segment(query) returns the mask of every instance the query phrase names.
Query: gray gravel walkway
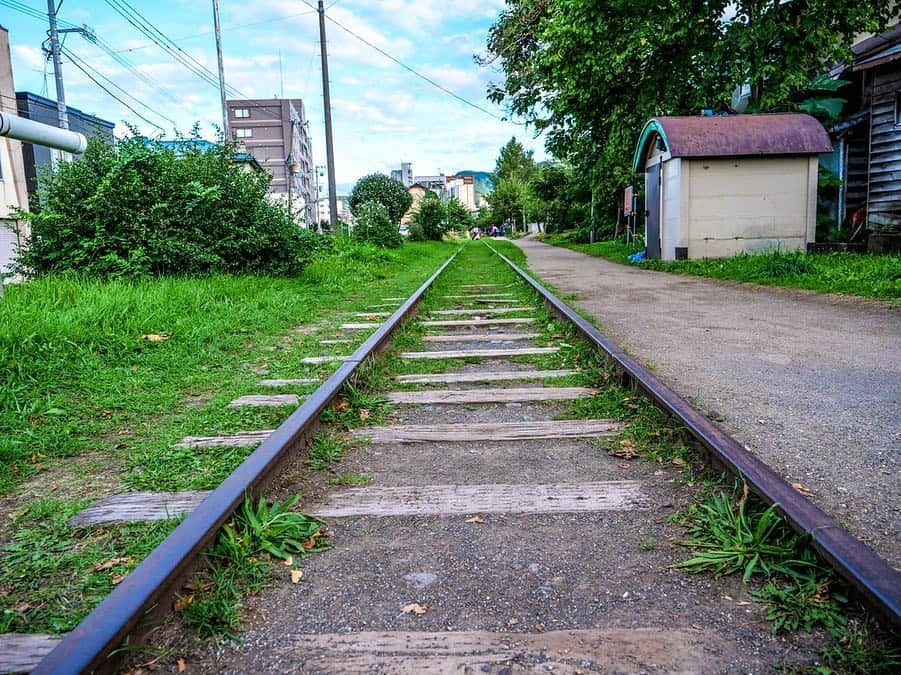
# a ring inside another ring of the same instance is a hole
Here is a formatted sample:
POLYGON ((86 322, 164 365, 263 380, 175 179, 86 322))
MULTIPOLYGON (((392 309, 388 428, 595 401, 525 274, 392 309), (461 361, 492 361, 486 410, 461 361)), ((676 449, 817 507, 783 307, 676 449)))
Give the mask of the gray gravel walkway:
POLYGON ((798 482, 813 491, 813 500, 892 564, 901 567, 901 508, 899 474, 901 450, 901 312, 877 302, 768 287, 759 287, 636 269, 526 238, 516 242, 526 254, 529 267, 563 294, 575 294, 574 305, 596 317, 607 332, 683 396, 695 400, 702 410, 722 419, 721 425, 791 482, 798 482))

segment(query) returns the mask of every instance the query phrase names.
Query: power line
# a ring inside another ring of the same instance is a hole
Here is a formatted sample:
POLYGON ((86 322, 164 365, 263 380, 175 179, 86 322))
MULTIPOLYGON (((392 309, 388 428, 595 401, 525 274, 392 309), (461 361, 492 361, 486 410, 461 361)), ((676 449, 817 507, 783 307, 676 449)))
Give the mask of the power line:
MULTIPOLYGON (((0 5, 21 13, 33 18, 46 22, 48 18, 48 14, 40 10, 36 9, 16 0, 0 0, 0 5)), ((67 28, 76 28, 76 25, 59 19, 57 22, 60 27, 67 28)))
POLYGON ((141 119, 165 134, 165 129, 153 122, 137 111, 130 105, 114 94, 89 73, 87 69, 78 61, 73 59, 71 53, 69 53, 70 62, 95 84, 106 93, 125 107, 141 119))
MULTIPOLYGON (((218 90, 219 86, 217 76, 198 62, 142 15, 124 0, 104 0, 107 4, 124 18, 135 28, 203 81, 218 90)), ((241 95, 236 90, 227 86, 230 96, 241 95)))
MULTIPOLYGON (((347 33, 376 51, 419 78, 466 105, 475 109, 500 121, 510 121, 503 118, 456 93, 408 65, 347 27, 330 16, 326 15, 327 19, 347 33)), ((306 0, 300 0, 306 5, 312 7, 312 5, 306 0)))
POLYGON ((177 126, 175 121, 142 101, 119 85, 76 54, 69 48, 63 48, 63 53, 76 65, 80 64, 88 68, 110 85, 134 101, 162 119, 170 123, 173 127, 177 126))

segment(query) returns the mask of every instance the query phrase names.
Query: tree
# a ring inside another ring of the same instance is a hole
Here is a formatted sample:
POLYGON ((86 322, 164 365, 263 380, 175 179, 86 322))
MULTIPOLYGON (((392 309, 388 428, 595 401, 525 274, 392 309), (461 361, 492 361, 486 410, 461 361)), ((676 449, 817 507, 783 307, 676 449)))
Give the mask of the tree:
POLYGON ((846 58, 853 35, 866 30, 876 31, 900 10, 898 0, 876 3, 853 0, 662 0, 652 3, 618 0, 508 0, 507 8, 489 32, 487 62, 501 61, 505 82, 489 85, 489 99, 502 103, 546 135, 547 149, 555 156, 568 161, 593 182, 601 199, 612 211, 615 192, 633 180, 630 161, 641 125, 652 115, 695 114, 703 107, 726 109, 735 86, 752 85, 752 111, 793 110, 812 79, 836 61, 846 58))
POLYGON ((379 246, 393 248, 401 246, 403 239, 398 228, 391 220, 385 207, 380 202, 370 201, 358 205, 355 212, 356 220, 352 235, 355 240, 369 243, 379 246))
POLYGON ((496 184, 501 180, 511 179, 521 182, 526 182, 535 174, 536 168, 532 151, 525 151, 522 145, 513 136, 508 143, 501 148, 494 171, 491 176, 492 182, 496 184))
POLYGON ((465 206, 456 198, 452 197, 445 206, 447 230, 455 230, 464 233, 476 223, 465 206))
POLYGON ((349 206, 352 213, 356 216, 359 208, 364 204, 370 202, 376 202, 382 205, 386 210, 391 222, 397 225, 412 204, 412 197, 407 191, 403 184, 383 174, 375 173, 360 178, 353 188, 349 197, 349 206))
POLYGON ((439 241, 443 238, 446 228, 446 208, 436 196, 427 194, 419 203, 418 208, 412 217, 411 237, 439 241))

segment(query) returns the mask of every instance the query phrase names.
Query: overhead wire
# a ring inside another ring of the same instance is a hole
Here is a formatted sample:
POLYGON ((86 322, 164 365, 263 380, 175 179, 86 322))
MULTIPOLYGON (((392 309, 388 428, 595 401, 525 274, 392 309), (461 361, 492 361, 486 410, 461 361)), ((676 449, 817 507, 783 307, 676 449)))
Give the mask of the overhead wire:
POLYGON ((73 59, 71 53, 67 53, 70 62, 104 92, 124 106, 138 117, 155 128, 165 133, 165 129, 152 121, 137 111, 130 105, 108 89, 102 84, 89 72, 87 67, 82 65, 78 60, 73 59))
MULTIPOLYGON (((326 18, 345 32, 384 56, 417 77, 462 103, 500 121, 515 123, 498 115, 458 94, 407 64, 383 49, 379 47, 330 16, 326 14, 326 18)), ((312 4, 306 0, 299 0, 304 4, 312 8, 312 4)))
POLYGON ((118 90, 131 99, 160 118, 170 123, 173 127, 177 126, 177 122, 139 99, 133 94, 126 90, 96 68, 88 63, 81 57, 68 48, 63 48, 63 53, 76 65, 79 63, 89 69, 113 87, 118 90))

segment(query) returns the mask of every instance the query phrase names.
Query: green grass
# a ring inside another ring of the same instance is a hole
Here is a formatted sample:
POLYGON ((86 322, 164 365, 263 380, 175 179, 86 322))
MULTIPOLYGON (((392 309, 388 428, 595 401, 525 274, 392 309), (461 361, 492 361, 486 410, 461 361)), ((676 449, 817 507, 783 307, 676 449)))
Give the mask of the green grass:
MULTIPOLYGON (((338 365, 310 367, 299 362, 305 356, 346 350, 349 345, 323 346, 318 341, 335 333, 344 312, 362 311, 375 297, 408 296, 455 250, 452 244, 421 243, 387 251, 367 246, 338 245, 335 253, 313 263, 297 278, 215 276, 101 282, 64 275, 8 287, 0 305, 0 493, 6 493, 11 517, 0 520, 0 631, 61 632, 71 628, 111 590, 113 577, 136 566, 174 527, 174 522, 93 529, 69 527, 65 521, 103 491, 211 489, 219 484, 252 450, 237 448, 193 449, 175 447, 181 437, 277 427, 291 409, 227 409, 228 401, 243 394, 260 393, 260 377, 328 376, 338 365), (95 572, 95 566, 119 559, 115 566, 95 572), (147 340, 152 333, 166 339, 147 340)), ((314 385, 272 390, 304 394, 316 389, 314 385)), ((367 399, 354 400, 357 419, 367 399)))
MULTIPOLYGON (((901 298, 901 255, 869 255, 841 252, 807 254, 802 252, 771 251, 762 253, 742 254, 727 258, 674 261, 647 260, 637 267, 674 273, 810 290, 825 293, 884 299, 901 298)), ((548 235, 542 241, 627 265, 627 256, 642 249, 619 240, 585 244, 572 242, 564 235, 548 235)))
POLYGON ((355 474, 345 473, 329 481, 329 485, 355 487, 365 486, 371 481, 371 477, 365 474, 355 474))

